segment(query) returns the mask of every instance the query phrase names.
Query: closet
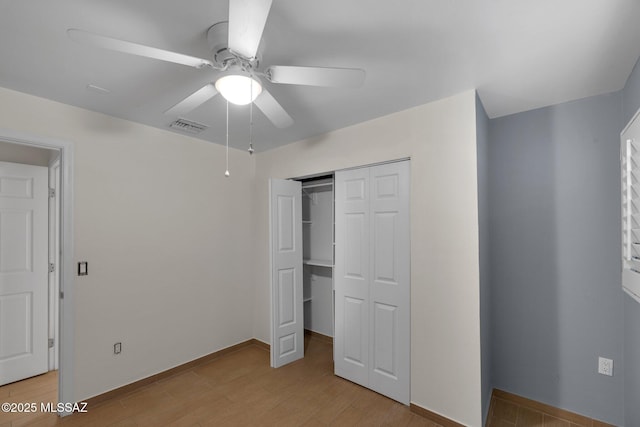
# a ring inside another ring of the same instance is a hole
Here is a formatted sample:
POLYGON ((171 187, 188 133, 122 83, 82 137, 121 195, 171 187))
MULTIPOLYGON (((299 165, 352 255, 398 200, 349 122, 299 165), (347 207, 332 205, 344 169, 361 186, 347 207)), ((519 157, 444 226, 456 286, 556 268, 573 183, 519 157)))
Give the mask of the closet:
POLYGON ((303 293, 304 329, 319 334, 332 338, 334 334, 334 304, 333 281, 334 247, 334 206, 333 175, 317 178, 303 180, 301 188, 302 194, 302 233, 303 255, 303 293))
POLYGON ((410 170, 409 161, 398 161, 377 165, 338 171, 331 175, 311 179, 287 180, 272 178, 269 186, 271 282, 271 366, 276 368, 304 357, 304 329, 333 338, 335 374, 406 404, 410 401, 410 225, 409 214, 410 170))

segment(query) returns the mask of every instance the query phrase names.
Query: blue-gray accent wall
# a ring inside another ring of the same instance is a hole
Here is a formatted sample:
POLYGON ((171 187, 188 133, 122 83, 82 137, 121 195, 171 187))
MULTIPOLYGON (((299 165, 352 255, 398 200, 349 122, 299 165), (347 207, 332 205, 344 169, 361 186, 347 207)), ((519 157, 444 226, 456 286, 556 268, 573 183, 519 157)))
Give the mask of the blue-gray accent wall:
POLYGON ((623 124, 622 92, 589 98, 491 120, 489 125, 488 168, 489 259, 491 306, 491 360, 490 373, 494 387, 617 425, 624 424, 623 300, 620 273, 619 134, 623 124), (614 377, 607 377, 597 373, 598 355, 614 359, 614 377))
MULTIPOLYGON (((629 296, 625 294, 624 311, 624 349, 625 371, 625 423, 626 427, 640 426, 640 305, 629 296)), ((635 66, 622 92, 624 115, 624 126, 631 119, 640 107, 640 60, 635 66)))
POLYGON ((491 314, 490 301, 490 281, 489 258, 490 251, 489 238, 488 169, 489 119, 478 96, 476 94, 476 120, 477 154, 478 192, 479 248, 480 283, 480 315, 481 349, 481 401, 485 425, 489 408, 492 389, 491 372, 491 331, 490 318, 491 314))

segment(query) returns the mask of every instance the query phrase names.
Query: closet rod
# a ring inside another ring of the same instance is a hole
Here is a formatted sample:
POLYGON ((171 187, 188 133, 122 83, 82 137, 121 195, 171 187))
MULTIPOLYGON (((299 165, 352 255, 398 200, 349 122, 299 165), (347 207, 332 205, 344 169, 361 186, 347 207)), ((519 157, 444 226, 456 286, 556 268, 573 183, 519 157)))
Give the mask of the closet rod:
POLYGON ((303 185, 302 186, 303 189, 313 188, 329 186, 333 187, 333 183, 331 182, 328 182, 324 183, 318 183, 303 185))

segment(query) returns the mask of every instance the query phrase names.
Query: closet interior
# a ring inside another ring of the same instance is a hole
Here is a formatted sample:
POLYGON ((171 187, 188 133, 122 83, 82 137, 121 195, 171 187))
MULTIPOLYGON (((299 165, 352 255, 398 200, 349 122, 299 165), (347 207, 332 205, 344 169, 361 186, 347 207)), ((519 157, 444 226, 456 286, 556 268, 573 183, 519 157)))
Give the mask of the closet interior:
POLYGON ((334 289, 333 278, 334 256, 334 182, 333 175, 302 180, 303 276, 304 330, 333 338, 334 334, 334 289))

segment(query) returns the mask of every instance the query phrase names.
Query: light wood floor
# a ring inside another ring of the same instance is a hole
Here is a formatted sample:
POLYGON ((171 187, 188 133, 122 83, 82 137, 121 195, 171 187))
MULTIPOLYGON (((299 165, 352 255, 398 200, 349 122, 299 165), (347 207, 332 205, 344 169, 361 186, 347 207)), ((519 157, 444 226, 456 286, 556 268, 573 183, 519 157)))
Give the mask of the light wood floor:
MULTIPOLYGON (((269 352, 257 346, 249 346, 174 376, 151 384, 129 394, 112 399, 90 408, 88 413, 59 418, 52 414, 0 414, 0 427, 35 426, 119 426, 276 426, 374 425, 440 427, 428 420, 411 412, 408 407, 333 375, 332 348, 329 343, 314 337, 307 337, 305 345, 305 358, 279 369, 269 368, 269 352)), ((0 402, 56 402, 56 373, 52 373, 0 388, 0 402)))

